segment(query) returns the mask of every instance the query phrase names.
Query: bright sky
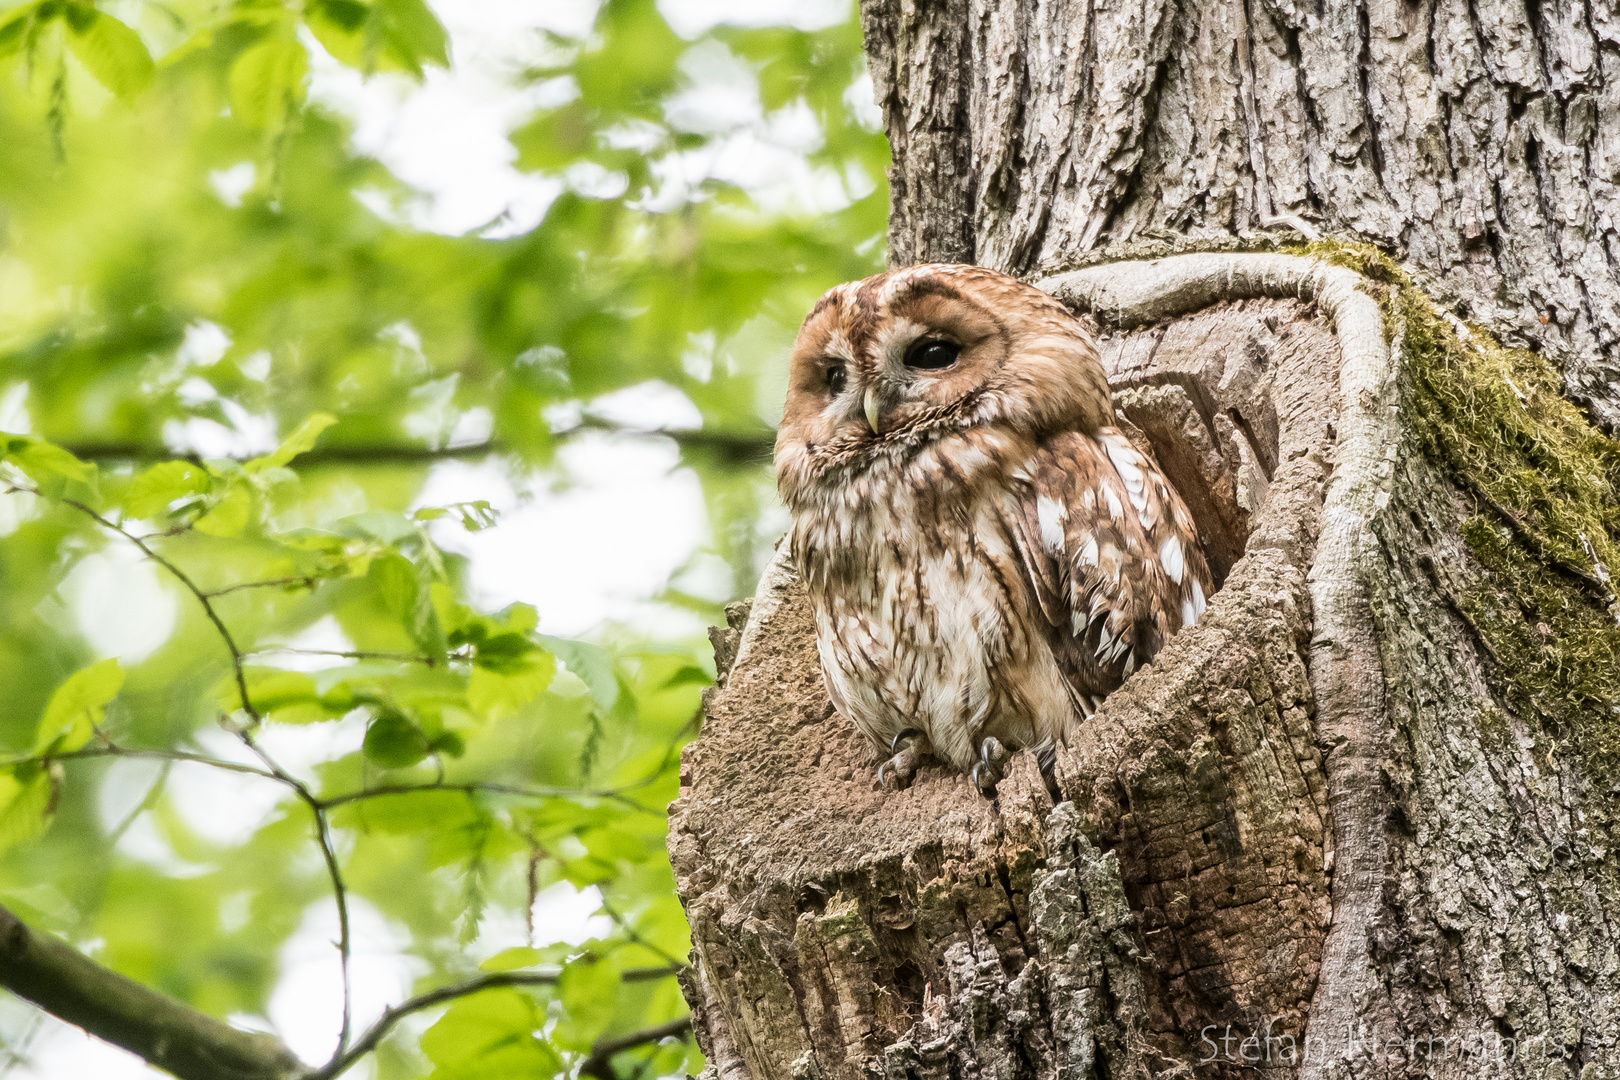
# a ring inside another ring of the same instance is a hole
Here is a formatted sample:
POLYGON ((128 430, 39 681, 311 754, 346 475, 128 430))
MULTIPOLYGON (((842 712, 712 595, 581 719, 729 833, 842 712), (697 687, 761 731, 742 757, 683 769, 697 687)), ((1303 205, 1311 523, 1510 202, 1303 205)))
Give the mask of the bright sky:
MULTIPOLYGON (((419 501, 422 505, 481 498, 504 511, 499 527, 476 534, 447 529, 439 539, 470 557, 472 587, 491 605, 520 600, 537 605, 546 631, 577 635, 605 621, 631 618, 655 631, 686 632, 682 617, 647 602, 682 567, 681 588, 721 599, 729 590, 728 570, 718 560, 693 557, 709 539, 701 488, 667 441, 593 436, 573 439, 560 455, 566 488, 532 490, 494 465, 452 462, 436 466, 419 501), (572 523, 569 531, 546 527, 559 519, 572 523), (567 575, 538 569, 567 565, 567 575)), ((453 70, 430 70, 421 87, 394 75, 365 79, 315 50, 311 90, 316 100, 355 119, 356 148, 381 160, 417 193, 402 205, 389 205, 380 193, 360 193, 375 210, 425 229, 454 233, 485 228, 492 236, 520 232, 538 222, 561 185, 517 172, 507 132, 557 90, 519 87, 517 75, 540 47, 542 30, 582 36, 593 21, 596 0, 430 0, 452 36, 453 70)), ((765 116, 749 69, 718 47, 699 50, 683 70, 690 87, 670 104, 671 118, 686 128, 725 133, 717 148, 672 164, 670 194, 710 174, 744 185, 764 204, 834 209, 848 201, 841 178, 815 174, 802 157, 817 136, 808 112, 765 116)), ((174 601, 145 567, 111 548, 84 561, 63 587, 80 625, 100 653, 132 658, 148 653, 174 623, 174 601)), ((314 904, 282 953, 282 977, 269 1006, 273 1028, 308 1061, 325 1060, 335 1039, 338 989, 332 906, 314 904)), ((7 998, 0 1000, 0 1030, 27 1033, 33 1061, 4 1073, 15 1080, 126 1079, 161 1075, 133 1057, 7 998)), ((850 0, 662 0, 660 9, 678 33, 691 38, 718 24, 826 26, 847 16, 850 0)), ((417 972, 385 918, 362 902, 354 910, 357 1023, 362 1026, 407 992, 417 972)), ((275 795, 260 798, 204 769, 180 766, 169 784, 191 826, 222 842, 244 840, 265 820, 275 795)), ((636 426, 694 427, 701 420, 692 404, 670 386, 649 385, 622 392, 593 409, 636 426)), ((581 940, 594 932, 595 897, 560 883, 541 896, 534 920, 557 940, 581 940)), ((276 731, 271 751, 296 770, 363 734, 341 724, 276 731)), ((104 789, 102 817, 119 822, 152 781, 139 762, 118 762, 104 789)), ((164 866, 176 859, 162 838, 138 820, 122 841, 126 854, 164 866)), ((214 175, 215 190, 229 203, 253 182, 251 164, 214 175)), ((165 434, 204 449, 224 431, 200 427, 165 434)), ((485 927, 491 951, 521 937, 520 927, 485 927)), ((223 347, 201 326, 186 347, 206 351, 223 347)), ((868 89, 858 105, 875 122, 868 89)), ((338 631, 316 626, 312 638, 338 631)), ((369 1076, 367 1064, 348 1075, 369 1076)), ((232 746, 210 748, 230 757, 232 746)))

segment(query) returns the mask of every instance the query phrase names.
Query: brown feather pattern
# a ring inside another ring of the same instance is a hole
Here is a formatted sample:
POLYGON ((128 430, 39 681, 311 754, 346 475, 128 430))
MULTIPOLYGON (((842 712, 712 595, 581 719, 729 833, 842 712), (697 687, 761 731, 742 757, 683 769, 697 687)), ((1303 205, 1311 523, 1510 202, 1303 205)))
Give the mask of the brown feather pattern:
POLYGON ((1192 517, 1161 472, 1116 429, 1104 374, 1087 330, 1047 295, 1004 275, 974 267, 934 265, 908 268, 832 289, 808 316, 795 344, 787 403, 777 445, 777 484, 793 516, 790 549, 814 602, 820 662, 834 706, 884 750, 903 729, 924 730, 935 752, 965 770, 988 735, 1015 749, 1066 735, 1133 671, 1151 660, 1168 637, 1200 614, 1212 588, 1192 517), (923 369, 910 362, 917 344, 938 341, 960 350, 948 367, 923 369))

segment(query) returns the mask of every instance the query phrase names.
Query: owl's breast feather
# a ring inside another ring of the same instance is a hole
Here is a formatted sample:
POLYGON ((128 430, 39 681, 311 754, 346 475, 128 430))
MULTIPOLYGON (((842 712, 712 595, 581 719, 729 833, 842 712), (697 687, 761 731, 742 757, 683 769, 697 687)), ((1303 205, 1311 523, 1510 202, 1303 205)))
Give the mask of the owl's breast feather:
MULTIPOLYGON (((825 512, 798 513, 791 542, 815 609, 819 655, 830 693, 841 710, 881 748, 908 727, 924 729, 938 754, 965 769, 976 759, 978 742, 989 733, 1016 747, 1060 733, 1070 708, 1062 678, 1032 617, 1032 599, 1006 525, 1005 486, 950 484, 942 491, 912 477, 898 477, 880 493, 862 500, 841 500, 825 512)), ((983 468, 970 459, 963 468, 970 474, 983 468)))

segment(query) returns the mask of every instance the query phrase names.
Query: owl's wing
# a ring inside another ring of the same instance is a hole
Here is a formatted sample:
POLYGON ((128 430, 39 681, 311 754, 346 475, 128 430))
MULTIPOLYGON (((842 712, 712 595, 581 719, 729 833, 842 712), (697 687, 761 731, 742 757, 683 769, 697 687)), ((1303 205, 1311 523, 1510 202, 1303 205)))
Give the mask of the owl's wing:
POLYGON ((1152 460, 1139 453, 1119 430, 1104 427, 1095 438, 1070 432, 1050 439, 1026 469, 1026 486, 1012 502, 1012 532, 1035 599, 1050 629, 1049 641, 1083 713, 1089 715, 1100 700, 1136 668, 1150 661, 1171 633, 1198 620, 1212 586, 1190 512, 1152 460))

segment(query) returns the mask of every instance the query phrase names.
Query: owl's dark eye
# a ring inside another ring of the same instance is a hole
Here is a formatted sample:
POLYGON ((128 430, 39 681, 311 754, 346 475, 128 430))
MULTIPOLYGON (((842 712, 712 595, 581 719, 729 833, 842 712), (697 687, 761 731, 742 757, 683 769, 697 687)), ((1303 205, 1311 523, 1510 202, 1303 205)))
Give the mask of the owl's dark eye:
POLYGON ((846 385, 846 375, 844 367, 836 364, 828 369, 826 375, 826 383, 829 393, 836 396, 842 393, 846 385))
POLYGON ((907 367, 919 369, 940 369, 948 367, 956 360, 960 351, 960 347, 944 340, 931 338, 923 338, 912 344, 907 351, 904 362, 907 367))

